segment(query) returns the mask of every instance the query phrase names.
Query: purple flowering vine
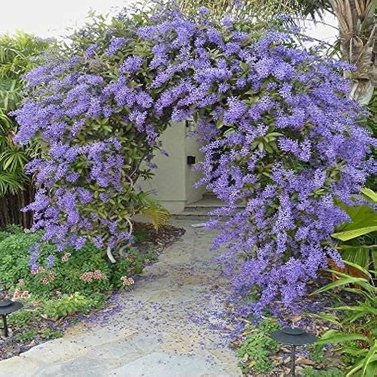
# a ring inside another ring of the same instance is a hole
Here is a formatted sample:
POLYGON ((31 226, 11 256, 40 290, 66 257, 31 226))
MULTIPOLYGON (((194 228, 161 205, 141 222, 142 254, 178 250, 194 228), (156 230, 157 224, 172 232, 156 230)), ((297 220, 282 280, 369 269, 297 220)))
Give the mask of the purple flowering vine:
POLYGON ((180 121, 193 117, 198 125, 198 136, 203 142, 204 159, 200 165, 203 176, 199 184, 203 184, 226 204, 214 213, 209 225, 221 230, 214 242, 215 247, 226 247, 221 259, 230 276, 236 293, 242 300, 240 307, 243 314, 258 313, 280 302, 287 308, 297 311, 301 298, 307 293, 307 285, 331 260, 342 263, 330 237, 336 226, 348 218, 335 201, 352 202, 373 166, 367 157, 374 140, 359 124, 363 111, 347 97, 349 84, 341 74, 345 64, 323 58, 296 46, 291 34, 270 30, 260 37, 244 30, 241 21, 226 19, 220 24, 212 23, 205 9, 201 9, 197 17, 189 18, 175 11, 160 11, 142 25, 136 25, 123 15, 110 26, 111 32, 75 50, 75 56, 50 61, 28 74, 29 95, 16 115, 21 127, 16 139, 23 144, 37 138, 44 146, 44 156, 29 163, 29 172, 35 175, 38 188, 36 199, 27 209, 34 211, 35 227, 45 229, 45 239, 53 241, 62 249, 71 244, 79 250, 88 238, 101 247, 115 248, 130 239, 130 219, 137 210, 138 193, 134 184, 141 174, 140 165, 159 147, 158 138, 171 120, 180 121), (252 291, 258 299, 249 300, 252 291), (119 28, 119 19, 127 26, 119 28))

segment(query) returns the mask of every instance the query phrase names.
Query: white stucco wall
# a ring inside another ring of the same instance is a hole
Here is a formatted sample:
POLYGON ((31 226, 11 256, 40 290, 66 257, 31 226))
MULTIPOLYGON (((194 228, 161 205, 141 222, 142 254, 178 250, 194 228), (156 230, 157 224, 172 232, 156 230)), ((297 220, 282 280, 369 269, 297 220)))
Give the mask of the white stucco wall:
MULTIPOLYGON (((196 189, 192 188, 196 182, 200 179, 201 173, 194 169, 194 165, 188 165, 186 162, 186 203, 189 204, 193 203, 201 199, 205 190, 204 186, 196 189)), ((189 135, 187 135, 190 129, 186 129, 185 150, 186 156, 195 156, 196 160, 196 163, 202 161, 203 156, 199 150, 201 146, 196 139, 189 135)))
POLYGON ((193 185, 200 178, 200 173, 194 171, 193 166, 187 165, 187 155, 195 156, 197 161, 201 161, 201 156, 199 152, 200 144, 191 137, 187 137, 188 130, 184 122, 180 122, 170 126, 161 137, 162 147, 170 156, 165 156, 161 154, 157 154, 153 161, 159 167, 153 170, 154 176, 151 180, 138 182, 142 190, 152 192, 159 202, 173 214, 181 213, 184 209, 186 204, 192 203, 201 199, 204 189, 194 189, 193 185))

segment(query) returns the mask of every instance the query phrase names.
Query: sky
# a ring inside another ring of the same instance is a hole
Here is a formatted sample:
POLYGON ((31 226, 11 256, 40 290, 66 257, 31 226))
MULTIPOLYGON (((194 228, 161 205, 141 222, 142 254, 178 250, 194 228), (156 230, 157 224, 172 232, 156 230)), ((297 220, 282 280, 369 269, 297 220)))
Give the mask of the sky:
POLYGON ((91 9, 103 14, 105 14, 125 5, 131 4, 134 0, 0 0, 1 4, 1 12, 0 33, 13 33, 17 30, 21 30, 35 34, 41 37, 53 37, 62 35, 67 27, 79 26, 85 23, 85 19, 91 9))
MULTIPOLYGON (((103 14, 110 12, 114 13, 116 9, 136 1, 137 0, 32 0, 0 0, 1 4, 1 13, 0 34, 5 33, 9 33, 13 34, 17 30, 21 30, 35 34, 41 37, 57 37, 65 34, 66 27, 71 27, 80 26, 84 24, 89 11, 94 10, 103 14)), ((331 43, 335 38, 337 31, 322 24, 313 25, 313 23, 307 23, 309 28, 307 34, 317 38, 331 43)), ((336 26, 335 20, 328 14, 324 21, 336 26)))

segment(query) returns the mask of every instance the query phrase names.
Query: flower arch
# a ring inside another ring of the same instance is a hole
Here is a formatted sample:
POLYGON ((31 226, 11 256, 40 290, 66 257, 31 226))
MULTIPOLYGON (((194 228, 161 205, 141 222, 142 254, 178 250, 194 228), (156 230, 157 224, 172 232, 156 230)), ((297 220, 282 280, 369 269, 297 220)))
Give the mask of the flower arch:
POLYGON ((26 209, 34 211, 35 229, 45 228, 45 239, 56 243, 61 250, 70 244, 79 250, 88 239, 100 247, 115 248, 131 239, 132 217, 137 211, 140 195, 134 184, 139 177, 149 177, 150 171, 139 168, 142 161, 149 160, 160 147, 158 137, 170 123, 193 117, 198 125, 198 136, 204 143, 204 160, 200 165, 203 175, 201 182, 225 202, 225 206, 216 212, 210 224, 221 229, 214 246, 227 246, 222 258, 237 293, 244 297, 244 312, 259 312, 280 300, 290 309, 296 309, 308 283, 331 259, 340 265, 341 261, 329 236, 347 218, 334 199, 350 202, 364 182, 371 168, 366 156, 374 140, 358 123, 362 110, 347 97, 349 83, 342 77, 343 63, 324 59, 297 46, 291 34, 274 30, 261 35, 253 34, 248 24, 226 18, 221 25, 210 22, 206 9, 201 9, 195 18, 189 18, 176 11, 160 11, 150 18, 142 14, 130 17, 124 14, 114 18, 110 26, 100 24, 73 34, 68 53, 55 56, 27 75, 28 97, 16 114, 20 127, 17 142, 24 144, 35 138, 41 142, 42 157, 29 163, 28 171, 34 175, 38 190, 35 201, 26 209), (256 287, 258 295, 257 301, 248 302, 249 292, 256 287), (239 201, 246 207, 239 208, 239 201), (220 222, 218 215, 225 215, 220 222))

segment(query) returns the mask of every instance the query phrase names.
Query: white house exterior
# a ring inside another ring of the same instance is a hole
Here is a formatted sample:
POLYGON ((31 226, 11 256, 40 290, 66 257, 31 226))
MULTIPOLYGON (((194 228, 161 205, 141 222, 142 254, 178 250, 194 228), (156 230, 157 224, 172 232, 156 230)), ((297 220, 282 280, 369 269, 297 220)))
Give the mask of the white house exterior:
POLYGON ((168 128, 161 137, 163 148, 168 153, 169 157, 159 154, 154 158, 153 162, 157 164, 158 168, 154 170, 154 177, 150 180, 141 183, 143 191, 152 191, 162 205, 173 214, 177 214, 182 213, 186 205, 199 201, 206 190, 202 187, 198 189, 193 188, 194 183, 200 178, 200 173, 193 170, 195 165, 188 163, 188 156, 194 157, 196 163, 202 159, 202 154, 198 151, 201 145, 193 138, 189 136, 190 129, 184 121, 173 125, 168 128))

